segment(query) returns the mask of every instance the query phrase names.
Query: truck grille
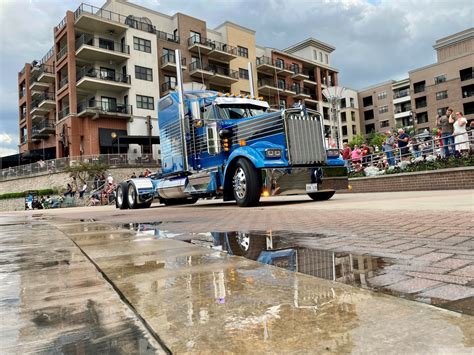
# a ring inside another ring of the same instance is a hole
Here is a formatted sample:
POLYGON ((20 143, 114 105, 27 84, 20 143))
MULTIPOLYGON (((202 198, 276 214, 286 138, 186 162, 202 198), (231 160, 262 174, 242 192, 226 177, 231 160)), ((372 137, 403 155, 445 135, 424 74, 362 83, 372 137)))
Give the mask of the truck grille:
POLYGON ((290 164, 295 165, 306 165, 326 162, 326 154, 323 140, 322 127, 319 114, 313 111, 308 110, 308 114, 306 116, 302 115, 299 110, 287 110, 285 114, 285 125, 287 133, 289 160, 290 164))

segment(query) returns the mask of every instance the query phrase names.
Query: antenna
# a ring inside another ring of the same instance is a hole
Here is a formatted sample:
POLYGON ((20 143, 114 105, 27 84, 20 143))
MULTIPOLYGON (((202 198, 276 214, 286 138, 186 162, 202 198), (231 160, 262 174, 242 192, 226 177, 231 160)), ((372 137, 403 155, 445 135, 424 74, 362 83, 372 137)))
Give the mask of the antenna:
POLYGON ((339 118, 340 108, 340 102, 344 92, 346 88, 337 86, 331 86, 333 87, 328 87, 322 91, 323 96, 324 95, 331 105, 331 138, 333 142, 336 142, 336 146, 339 151, 341 144, 340 140, 342 136, 341 127, 339 118))

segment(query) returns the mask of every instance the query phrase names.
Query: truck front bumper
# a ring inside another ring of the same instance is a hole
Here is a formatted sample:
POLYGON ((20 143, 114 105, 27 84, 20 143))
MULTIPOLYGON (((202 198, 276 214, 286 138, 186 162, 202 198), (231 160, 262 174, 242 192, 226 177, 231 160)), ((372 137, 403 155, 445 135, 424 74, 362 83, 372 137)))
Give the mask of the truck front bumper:
POLYGON ((308 187, 314 188, 317 183, 317 191, 330 190, 348 190, 348 183, 347 168, 339 166, 323 166, 321 167, 275 168, 267 168, 261 169, 262 175, 262 190, 265 195, 273 196, 278 195, 291 195, 304 194, 308 193, 308 187))

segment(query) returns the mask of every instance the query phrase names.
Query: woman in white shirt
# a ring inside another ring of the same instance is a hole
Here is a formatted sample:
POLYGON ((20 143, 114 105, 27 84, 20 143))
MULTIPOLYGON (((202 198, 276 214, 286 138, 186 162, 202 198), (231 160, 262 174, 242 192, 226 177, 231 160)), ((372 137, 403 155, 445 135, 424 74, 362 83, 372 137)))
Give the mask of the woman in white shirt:
POLYGON ((462 114, 461 112, 456 112, 456 119, 453 125, 454 130, 453 134, 455 135, 455 150, 461 152, 461 153, 469 151, 470 147, 469 143, 469 139, 466 128, 467 120, 462 114))

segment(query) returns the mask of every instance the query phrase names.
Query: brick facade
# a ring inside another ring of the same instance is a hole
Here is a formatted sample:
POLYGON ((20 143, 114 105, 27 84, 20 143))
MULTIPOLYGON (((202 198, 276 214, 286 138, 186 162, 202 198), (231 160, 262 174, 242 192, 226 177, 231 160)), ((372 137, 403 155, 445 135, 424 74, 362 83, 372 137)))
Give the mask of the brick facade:
POLYGON ((349 179, 349 183, 352 188, 352 192, 360 193, 373 192, 415 191, 432 190, 447 190, 474 189, 474 167, 464 167, 462 168, 456 168, 440 170, 398 174, 370 177, 355 178, 349 179))

